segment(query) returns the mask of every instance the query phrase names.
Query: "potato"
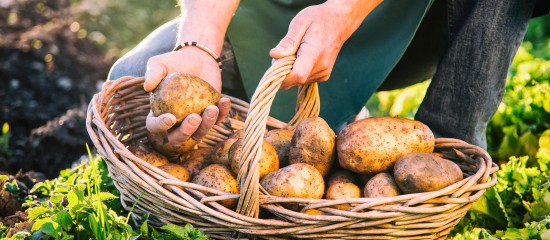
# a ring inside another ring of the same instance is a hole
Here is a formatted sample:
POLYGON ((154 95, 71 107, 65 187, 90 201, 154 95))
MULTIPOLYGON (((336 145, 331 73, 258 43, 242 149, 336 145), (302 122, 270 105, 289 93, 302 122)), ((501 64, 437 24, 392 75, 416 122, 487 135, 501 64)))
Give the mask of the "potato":
POLYGON ((171 113, 176 117, 176 121, 179 123, 190 114, 193 113, 201 114, 208 105, 216 104, 221 99, 221 94, 209 84, 203 80, 193 75, 177 73, 174 73, 169 75, 159 83, 159 85, 150 93, 150 98, 151 109, 155 117, 165 113, 171 113))
POLYGON ((238 130, 234 132, 228 137, 231 138, 239 139, 243 138, 244 132, 243 130, 238 130))
POLYGON ((229 153, 229 151, 234 142, 235 142, 239 139, 236 138, 229 138, 224 141, 217 144, 213 149, 213 151, 211 155, 211 162, 225 165, 230 166, 229 153))
POLYGON ((149 146, 143 143, 137 143, 139 144, 129 146, 128 150, 134 154, 135 156, 156 167, 158 167, 169 163, 168 159, 164 156, 158 152, 154 150, 149 146))
POLYGON ((264 178, 261 179, 260 184, 268 193, 275 196, 288 197, 310 198, 321 199, 323 196, 325 187, 323 178, 319 171, 316 168, 309 164, 303 163, 296 163, 267 174, 264 178))
MULTIPOLYGON (((276 152, 274 147, 266 141, 264 139, 262 147, 261 159, 259 161, 259 174, 260 179, 267 175, 269 173, 279 169, 279 160, 276 152)), ((229 151, 229 157, 231 164, 231 169, 234 173, 238 175, 239 169, 240 160, 242 144, 242 139, 239 139, 232 145, 229 151)))
POLYGON ((197 144, 197 142, 191 138, 190 138, 180 146, 175 146, 169 143, 166 132, 150 133, 152 132, 147 131, 147 137, 149 142, 153 147, 156 150, 171 159, 177 158, 183 153, 194 148, 197 144))
POLYGON ((279 159, 280 167, 284 167, 289 165, 289 153, 291 141, 294 133, 291 129, 275 129, 266 133, 264 139, 272 145, 275 149, 277 153, 279 159))
MULTIPOLYGON (((159 167, 159 169, 160 169, 171 175, 177 179, 182 180, 180 181, 186 182, 190 180, 190 175, 186 168, 180 165, 170 163, 159 167)), ((179 186, 179 188, 183 189, 183 187, 179 186)))
POLYGON ((337 171, 330 176, 328 183, 329 186, 334 184, 337 183, 354 183, 355 181, 353 174, 349 171, 345 170, 341 170, 337 171))
POLYGON ((401 193, 399 189, 394 180, 392 175, 387 173, 379 173, 369 180, 365 186, 363 190, 364 196, 368 198, 387 197, 391 197, 400 195, 401 193))
MULTIPOLYGON (((358 186, 351 182, 335 182, 329 186, 326 192, 325 197, 327 199, 335 200, 339 199, 360 198, 361 196, 361 191, 358 186)), ((343 210, 347 210, 352 207, 347 204, 342 204, 334 206, 338 209, 343 210)))
POLYGON ((192 179, 201 169, 210 164, 210 155, 212 151, 212 148, 197 148, 199 149, 194 149, 187 152, 180 157, 180 164, 187 169, 192 179))
POLYGON ((340 165, 344 168, 357 173, 370 174, 382 172, 390 170, 399 157, 412 152, 424 152, 429 153, 433 152, 435 142, 433 133, 427 126, 420 122, 403 118, 393 117, 373 117, 359 120, 348 125, 338 133, 337 143, 338 157, 340 165))
POLYGON ((307 163, 313 165, 323 176, 327 176, 336 159, 336 150, 335 148, 336 136, 334 132, 322 118, 318 117, 311 117, 303 120, 297 127, 293 136, 289 153, 289 164, 302 163, 307 163))
POLYGON ((394 167, 394 177, 397 184, 404 193, 414 193, 427 192, 439 190, 455 183, 463 179, 463 174, 458 165, 453 162, 435 155, 426 153, 412 153, 401 157, 396 163, 394 167))
MULTIPOLYGON (((213 164, 208 166, 203 169, 193 178, 192 182, 206 187, 215 189, 229 193, 235 194, 239 194, 240 188, 238 183, 235 177, 232 173, 227 167, 220 164, 213 164)), ((220 202, 220 204, 228 208, 232 208, 237 204, 237 199, 227 199, 220 202)))
POLYGON ((317 209, 309 209, 303 212, 303 213, 311 215, 323 215, 323 212, 317 209))

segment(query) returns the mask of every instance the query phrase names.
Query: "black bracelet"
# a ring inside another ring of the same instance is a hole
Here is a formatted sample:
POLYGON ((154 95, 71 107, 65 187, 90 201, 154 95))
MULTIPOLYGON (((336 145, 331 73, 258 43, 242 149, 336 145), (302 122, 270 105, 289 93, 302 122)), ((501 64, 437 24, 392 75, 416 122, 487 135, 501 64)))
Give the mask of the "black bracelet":
POLYGON ((186 46, 193 46, 198 48, 206 52, 211 56, 212 56, 217 63, 221 71, 222 67, 222 65, 221 58, 215 53, 207 47, 199 43, 190 41, 191 42, 185 42, 177 45, 173 50, 173 51, 177 51, 186 46))

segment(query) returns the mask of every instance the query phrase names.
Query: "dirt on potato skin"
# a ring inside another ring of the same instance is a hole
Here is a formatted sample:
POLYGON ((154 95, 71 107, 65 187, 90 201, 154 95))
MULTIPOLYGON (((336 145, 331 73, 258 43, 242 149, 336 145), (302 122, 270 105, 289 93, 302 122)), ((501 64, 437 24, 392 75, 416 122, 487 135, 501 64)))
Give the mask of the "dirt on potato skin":
POLYGON ((15 173, 21 169, 25 171, 33 170, 43 172, 50 178, 57 176, 60 170, 69 167, 71 163, 86 153, 85 143, 91 143, 85 128, 86 107, 94 93, 99 91, 98 86, 107 75, 109 67, 115 59, 106 59, 100 49, 86 38, 80 38, 74 24, 76 20, 70 11, 70 0, 28 0, 26 1, 5 1, 0 8, 0 16, 8 16, 0 19, 0 124, 7 122, 10 127, 9 152, 0 152, 0 170, 15 173))

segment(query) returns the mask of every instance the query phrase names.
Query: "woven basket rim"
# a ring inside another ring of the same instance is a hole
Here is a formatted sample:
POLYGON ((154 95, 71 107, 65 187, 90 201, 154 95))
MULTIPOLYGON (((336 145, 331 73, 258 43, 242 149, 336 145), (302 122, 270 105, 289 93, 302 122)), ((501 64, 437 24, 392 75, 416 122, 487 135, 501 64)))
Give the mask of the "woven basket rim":
MULTIPOLYGON (((196 223, 201 229, 205 229, 214 236, 224 238, 230 230, 252 235, 279 236, 272 231, 279 231, 284 236, 318 236, 319 226, 324 226, 329 230, 338 232, 337 228, 326 227, 328 223, 343 224, 356 219, 377 220, 381 222, 400 217, 406 219, 403 226, 413 225, 416 216, 456 210, 457 215, 464 215, 472 203, 480 197, 486 189, 494 185, 497 179, 495 173, 498 167, 484 149, 457 139, 447 138, 436 138, 436 148, 446 150, 444 154, 469 161, 475 161, 478 167, 474 174, 458 182, 438 191, 402 195, 383 198, 359 198, 340 200, 297 198, 285 198, 266 195, 260 191, 258 204, 264 209, 275 212, 279 220, 256 218, 240 214, 236 211, 221 206, 216 200, 231 198, 240 198, 241 194, 229 194, 188 182, 181 182, 170 175, 137 157, 126 148, 110 130, 109 124, 104 118, 113 114, 113 102, 117 92, 139 87, 144 78, 129 76, 106 82, 101 91, 94 96, 88 108, 86 127, 99 154, 104 157, 116 186, 121 192, 123 203, 134 201, 139 191, 149 194, 143 204, 138 204, 135 218, 139 218, 139 213, 159 211, 169 213, 167 219, 159 218, 158 223, 181 221, 196 223), (300 212, 287 209, 278 204, 286 202, 303 203, 306 207, 300 212), (303 212, 310 209, 322 210, 325 215, 312 215, 303 212), (343 204, 352 204, 353 208, 346 210, 338 210, 333 207, 343 204), (162 201, 157 207, 149 203, 156 202, 153 196, 162 201), (200 191, 213 193, 218 195, 208 197, 200 191), (174 209, 180 209, 184 214, 176 213, 174 209), (227 230, 216 230, 224 233, 218 233, 213 230, 218 228, 227 230), (185 191, 178 188, 178 186, 184 187, 185 191), (201 195, 200 200, 194 198, 201 195), (144 206, 150 207, 155 210, 148 209, 144 206)), ((459 221, 450 217, 445 224, 437 228, 442 235, 459 221)), ((393 236, 408 235, 406 231, 387 231, 386 235, 393 236)), ((428 234, 429 229, 418 234, 428 234)), ((330 233, 335 237, 341 233, 330 233)))

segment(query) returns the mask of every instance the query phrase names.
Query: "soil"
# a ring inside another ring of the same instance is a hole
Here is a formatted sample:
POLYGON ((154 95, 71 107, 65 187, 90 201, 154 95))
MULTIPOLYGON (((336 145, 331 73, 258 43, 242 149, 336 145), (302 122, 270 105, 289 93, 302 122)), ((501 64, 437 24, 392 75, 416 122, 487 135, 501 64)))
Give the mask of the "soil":
MULTIPOLYGON (((27 213, 23 211, 21 205, 29 194, 29 190, 37 183, 46 180, 45 176, 43 174, 32 171, 25 173, 18 172, 15 176, 10 175, 7 181, 0 180, 0 223, 1 223, 8 228, 6 237, 10 237, 14 233, 22 231, 30 232, 34 222, 29 220, 27 213), (18 190, 9 191, 5 184, 13 184, 14 180, 18 190)), ((0 172, 0 175, 4 175, 4 172, 0 172)))
POLYGON ((100 49, 87 39, 78 37, 78 31, 72 31, 71 26, 75 21, 74 16, 70 13, 70 0, 29 0, 23 1, 14 0, 10 1, 0 1, 0 16, 8 16, 0 18, 0 124, 7 122, 10 126, 8 151, 0 149, 0 171, 6 171, 13 174, 20 170, 27 171, 32 170, 45 173, 48 178, 56 177, 60 170, 68 167, 82 155, 86 154, 85 143, 91 143, 85 128, 86 107, 94 93, 98 92, 103 79, 107 76, 108 70, 114 59, 106 59, 100 49))

